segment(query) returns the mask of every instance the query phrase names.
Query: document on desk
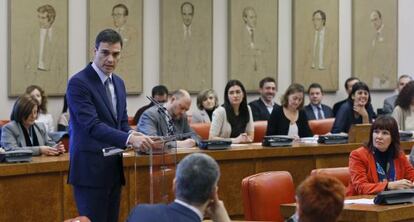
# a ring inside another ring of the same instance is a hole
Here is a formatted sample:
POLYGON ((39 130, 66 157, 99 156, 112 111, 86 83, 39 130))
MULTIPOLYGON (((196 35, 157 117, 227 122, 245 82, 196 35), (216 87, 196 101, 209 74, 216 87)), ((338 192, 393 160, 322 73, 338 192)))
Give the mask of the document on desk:
POLYGON ((360 199, 349 199, 344 201, 344 204, 370 204, 374 205, 374 199, 362 198, 360 199))

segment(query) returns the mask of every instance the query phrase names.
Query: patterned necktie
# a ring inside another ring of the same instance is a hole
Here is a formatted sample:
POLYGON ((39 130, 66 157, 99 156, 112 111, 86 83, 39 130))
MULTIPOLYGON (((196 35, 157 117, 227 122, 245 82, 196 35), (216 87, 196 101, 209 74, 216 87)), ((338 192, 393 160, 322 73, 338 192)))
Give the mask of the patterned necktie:
POLYGON ((112 111, 115 116, 116 116, 116 108, 113 103, 112 98, 112 94, 110 89, 110 85, 112 82, 111 78, 108 77, 106 81, 105 82, 106 93, 111 107, 112 108, 111 112, 112 111))
POLYGON ((318 116, 316 117, 319 119, 323 119, 321 107, 319 105, 317 108, 318 112, 317 113, 318 116))

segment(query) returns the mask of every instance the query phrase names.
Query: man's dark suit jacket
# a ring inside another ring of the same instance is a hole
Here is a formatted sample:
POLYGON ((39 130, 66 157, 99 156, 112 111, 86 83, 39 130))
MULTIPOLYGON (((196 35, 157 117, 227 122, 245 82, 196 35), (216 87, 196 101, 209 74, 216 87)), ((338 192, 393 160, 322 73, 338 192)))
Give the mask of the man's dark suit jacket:
POLYGON ((168 205, 162 204, 151 205, 149 204, 141 204, 135 207, 130 214, 126 222, 139 222, 141 221, 150 222, 200 222, 200 219, 197 214, 188 208, 184 206, 174 202, 168 205))
POLYGON ((70 162, 68 182, 73 185, 92 187, 109 188, 117 184, 124 184, 122 156, 118 155, 108 157, 104 157, 102 153, 102 148, 114 146, 116 147, 125 148, 129 130, 128 119, 126 107, 126 99, 125 86, 123 80, 113 73, 112 80, 117 100, 117 116, 115 116, 111 110, 110 102, 107 96, 105 87, 90 63, 86 68, 73 76, 69 81, 67 91, 67 96, 70 115, 69 133, 70 135, 70 162))
POLYGON ((348 97, 347 99, 345 99, 334 104, 333 109, 333 114, 335 118, 337 114, 342 105, 347 101, 348 101, 348 97))
MULTIPOLYGON (((267 120, 269 119, 270 115, 270 114, 266 106, 263 101, 259 98, 259 99, 253 101, 249 103, 249 105, 252 111, 253 119, 254 121, 267 120)), ((274 110, 277 107, 281 107, 275 103, 273 107, 274 110)))
MULTIPOLYGON (((308 120, 313 120, 317 119, 317 118, 314 113, 312 107, 310 103, 309 105, 305 106, 304 109, 307 116, 308 120)), ((324 118, 330 118, 334 117, 333 114, 332 110, 329 106, 322 104, 321 104, 323 115, 324 113, 324 118)))

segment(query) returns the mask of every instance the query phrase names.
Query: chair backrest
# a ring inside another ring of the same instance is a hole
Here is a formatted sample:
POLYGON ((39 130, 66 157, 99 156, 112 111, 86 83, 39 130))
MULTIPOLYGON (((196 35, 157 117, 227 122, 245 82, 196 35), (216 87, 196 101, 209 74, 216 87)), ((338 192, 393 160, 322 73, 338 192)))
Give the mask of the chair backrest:
POLYGON ((209 138, 210 124, 211 123, 194 123, 190 124, 190 126, 201 138, 207 140, 209 138))
POLYGON ((334 168, 324 168, 316 169, 312 170, 311 175, 317 175, 319 174, 326 175, 334 177, 338 179, 343 183, 346 188, 350 182, 351 178, 349 170, 349 167, 336 167, 334 168))
POLYGON ((369 135, 371 127, 371 124, 369 123, 365 124, 352 124, 348 132, 348 143, 367 143, 369 140, 369 135))
POLYGON ((262 142, 263 138, 266 134, 267 126, 267 121, 255 121, 254 124, 254 142, 262 142))
POLYGON ((295 189, 292 177, 288 171, 271 171, 269 172, 263 172, 247 177, 242 180, 242 189, 243 201, 245 220, 260 221, 284 221, 283 217, 280 212, 280 204, 295 202, 295 189))
POLYGON ((327 119, 313 120, 308 121, 309 126, 311 130, 314 135, 322 135, 327 133, 331 131, 335 118, 325 118, 327 119))

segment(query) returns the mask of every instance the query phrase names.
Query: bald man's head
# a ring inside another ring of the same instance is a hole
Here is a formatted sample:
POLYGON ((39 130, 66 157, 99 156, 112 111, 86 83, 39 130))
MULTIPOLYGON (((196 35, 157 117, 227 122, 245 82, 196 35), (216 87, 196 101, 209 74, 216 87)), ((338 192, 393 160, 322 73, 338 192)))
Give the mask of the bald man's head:
POLYGON ((180 89, 174 92, 173 92, 168 104, 167 105, 167 109, 173 119, 181 119, 190 108, 191 104, 191 97, 189 93, 185 90, 184 89, 180 89))

